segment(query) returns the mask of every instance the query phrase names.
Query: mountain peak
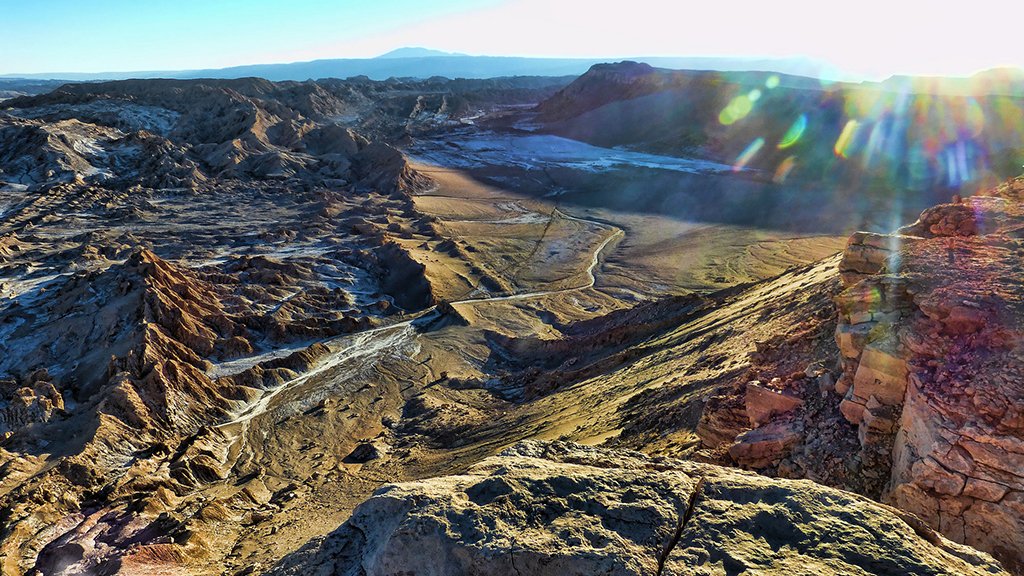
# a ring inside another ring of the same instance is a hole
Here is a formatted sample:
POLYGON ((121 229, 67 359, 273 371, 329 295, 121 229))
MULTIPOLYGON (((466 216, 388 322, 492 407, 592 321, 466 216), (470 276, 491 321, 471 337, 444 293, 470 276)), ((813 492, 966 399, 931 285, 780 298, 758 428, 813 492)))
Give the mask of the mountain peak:
POLYGON ((420 47, 403 47, 390 51, 375 58, 381 59, 402 58, 419 58, 440 57, 465 56, 465 54, 447 52, 420 47))

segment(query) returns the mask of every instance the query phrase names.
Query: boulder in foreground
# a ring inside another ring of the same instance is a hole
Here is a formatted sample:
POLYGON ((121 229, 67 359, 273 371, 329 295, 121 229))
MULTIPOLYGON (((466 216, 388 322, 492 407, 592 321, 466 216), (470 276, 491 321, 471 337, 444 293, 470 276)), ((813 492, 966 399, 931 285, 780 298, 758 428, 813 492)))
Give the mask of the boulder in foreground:
POLYGON ((859 496, 804 481, 772 479, 737 470, 678 460, 654 459, 635 452, 599 449, 568 443, 523 442, 459 475, 385 486, 355 510, 352 517, 331 535, 282 561, 271 573, 284 574, 394 575, 493 574, 569 575, 856 574, 1006 574, 991 557, 945 539, 911 516, 859 496))

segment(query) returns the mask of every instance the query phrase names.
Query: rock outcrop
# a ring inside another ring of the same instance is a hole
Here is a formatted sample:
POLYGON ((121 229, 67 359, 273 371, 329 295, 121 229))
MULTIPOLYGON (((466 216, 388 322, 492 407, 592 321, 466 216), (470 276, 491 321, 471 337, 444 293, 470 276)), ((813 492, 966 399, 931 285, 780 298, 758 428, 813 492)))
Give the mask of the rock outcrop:
POLYGON ((278 285, 295 286, 312 274, 304 266, 261 257, 237 259, 217 273, 207 275, 164 260, 148 249, 137 249, 119 263, 95 262, 97 269, 54 279, 51 286, 22 296, 0 314, 0 325, 9 326, 0 342, 0 373, 8 377, 0 382, 0 434, 21 429, 24 424, 47 421, 69 401, 76 407, 68 412, 87 412, 94 409, 158 439, 165 434, 192 433, 202 425, 224 419, 231 411, 276 382, 250 378, 219 378, 213 364, 255 354, 266 341, 283 343, 333 336, 369 326, 369 319, 351 317, 336 311, 349 303, 347 293, 315 287, 294 294, 280 305, 275 291, 278 285), (55 366, 59 368, 52 376, 44 368, 55 366))
POLYGON ((990 196, 977 196, 927 209, 917 222, 892 234, 855 233, 851 238, 839 266, 844 288, 835 298, 834 344, 828 352, 812 345, 808 354, 778 341, 761 347, 751 363, 780 367, 802 361, 805 372, 767 383, 739 381, 707 401, 698 431, 705 445, 726 461, 779 476, 809 478, 877 498, 918 516, 948 538, 990 552, 1016 574, 1024 570, 1024 350, 1024 282, 1020 277, 1020 257, 1024 250, 1023 178, 996 189, 990 196))
POLYGON ((990 557, 944 539, 911 516, 858 496, 802 481, 776 480, 737 470, 678 460, 654 459, 635 452, 597 449, 569 443, 524 442, 471 468, 466 474, 386 486, 357 508, 350 520, 326 539, 291 556, 272 569, 271 574, 457 574, 608 575, 781 574, 1005 574, 990 557))
POLYGON ((55 414, 64 410, 63 396, 53 384, 45 369, 34 372, 22 386, 14 379, 9 378, 0 380, 0 438, 7 438, 17 430, 38 422, 46 422, 55 414))
POLYGON ((980 196, 926 210, 918 222, 889 237, 855 236, 843 262, 856 262, 857 276, 844 275, 848 287, 837 299, 840 316, 837 338, 845 371, 837 384, 843 415, 858 427, 863 460, 880 457, 891 461, 891 476, 884 498, 902 509, 917 514, 949 538, 991 552, 1011 568, 1024 568, 1024 369, 1024 289, 1019 273, 1024 213, 1020 204, 1024 181, 1018 180, 997 189, 994 196, 980 196), (874 253, 865 259, 863 246, 871 246, 874 253))
MULTIPOLYGON (((99 410, 117 417, 140 429, 188 430, 209 419, 223 416, 232 404, 205 374, 210 356, 228 351, 235 337, 247 334, 246 327, 225 313, 220 290, 143 249, 132 253, 124 263, 55 280, 53 288, 24 296, 0 315, 6 324, 16 326, 0 344, 4 356, 0 363, 0 371, 12 375, 28 374, 49 366, 60 366, 60 371, 45 379, 53 382, 64 397, 83 407, 95 403, 102 388, 105 400, 99 410)), ((26 377, 25 386, 39 386, 36 375, 26 377)))

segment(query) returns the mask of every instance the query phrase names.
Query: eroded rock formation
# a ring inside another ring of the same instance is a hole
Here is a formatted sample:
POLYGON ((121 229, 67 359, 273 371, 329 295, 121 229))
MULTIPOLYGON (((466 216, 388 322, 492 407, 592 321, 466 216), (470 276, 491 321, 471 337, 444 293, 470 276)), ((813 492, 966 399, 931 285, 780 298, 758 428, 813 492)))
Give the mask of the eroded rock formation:
POLYGON ((1024 568, 1024 312, 1024 284, 1018 271, 1024 247, 1024 210, 1021 205, 1024 179, 1002 185, 988 196, 977 196, 925 210, 918 222, 887 235, 858 232, 851 237, 839 267, 844 289, 835 297, 837 315, 832 352, 801 353, 778 341, 766 347, 770 366, 795 361, 806 363, 806 373, 768 383, 737 384, 707 402, 699 431, 707 447, 727 450, 729 462, 783 476, 805 477, 877 497, 919 517, 951 539, 992 553, 1013 571, 1024 568), (821 461, 844 461, 850 464, 830 468, 815 467, 808 457, 813 453, 821 461))
POLYGON ((836 299, 841 313, 837 339, 843 356, 844 372, 836 391, 844 394, 841 410, 858 428, 863 451, 891 453, 891 478, 884 497, 897 506, 918 515, 952 539, 990 551, 1012 567, 1024 564, 1024 408, 1024 316, 1019 269, 1024 221, 1020 193, 1022 182, 1016 180, 989 197, 975 197, 926 211, 919 221, 885 240, 892 248, 867 263, 877 265, 873 273, 852 284, 836 299))

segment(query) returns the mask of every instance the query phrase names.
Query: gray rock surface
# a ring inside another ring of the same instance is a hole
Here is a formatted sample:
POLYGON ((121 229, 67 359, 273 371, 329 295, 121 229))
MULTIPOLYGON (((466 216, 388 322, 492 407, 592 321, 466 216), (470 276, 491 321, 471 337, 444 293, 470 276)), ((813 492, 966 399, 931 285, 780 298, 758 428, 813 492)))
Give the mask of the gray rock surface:
POLYGON ((989 556, 944 539, 915 518, 864 498, 809 482, 772 479, 737 470, 679 460, 653 459, 635 452, 600 449, 568 443, 524 442, 471 468, 465 474, 385 486, 356 509, 352 517, 331 535, 288 557, 270 571, 277 575, 394 575, 507 574, 556 575, 881 574, 1006 574, 989 556))

